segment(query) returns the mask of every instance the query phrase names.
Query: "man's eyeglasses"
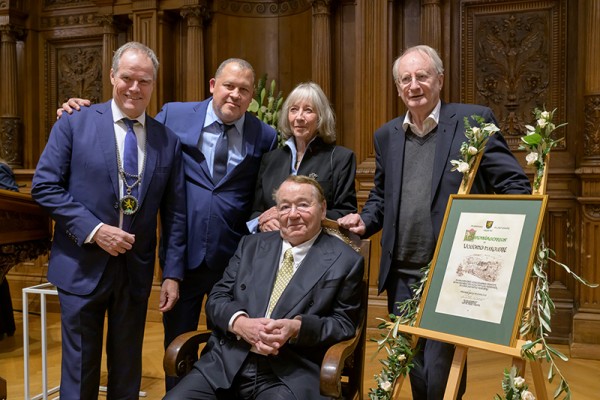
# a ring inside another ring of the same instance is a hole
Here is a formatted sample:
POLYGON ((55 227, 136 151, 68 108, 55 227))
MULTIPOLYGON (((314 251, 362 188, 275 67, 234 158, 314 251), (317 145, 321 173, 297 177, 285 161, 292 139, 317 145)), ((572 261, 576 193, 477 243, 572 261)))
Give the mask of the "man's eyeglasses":
POLYGON ((286 215, 291 213, 293 209, 300 213, 308 213, 313 205, 312 203, 308 203, 302 202, 303 203, 295 204, 289 204, 285 203, 277 206, 277 210, 280 215, 286 215))
POLYGON ((407 86, 412 84, 413 80, 414 80, 419 84, 426 83, 432 76, 431 74, 425 73, 417 73, 419 74, 411 75, 407 74, 402 76, 397 79, 397 83, 398 83, 402 86, 407 86))

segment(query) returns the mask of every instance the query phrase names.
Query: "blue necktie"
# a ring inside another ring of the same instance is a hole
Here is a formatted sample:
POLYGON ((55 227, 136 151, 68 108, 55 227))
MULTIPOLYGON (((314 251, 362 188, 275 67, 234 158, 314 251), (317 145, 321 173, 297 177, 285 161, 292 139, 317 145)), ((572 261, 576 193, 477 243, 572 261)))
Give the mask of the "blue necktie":
POLYGON ((235 125, 229 125, 225 124, 217 123, 222 133, 219 137, 216 144, 215 149, 213 165, 213 183, 216 185, 227 174, 228 152, 228 131, 235 125))
MULTIPOLYGON (((125 172, 125 176, 124 178, 127 184, 123 187, 124 196, 130 195, 137 200, 138 198, 138 189, 139 183, 133 186, 130 193, 127 192, 127 185, 131 186, 136 182, 138 174, 138 154, 137 139, 133 128, 134 124, 138 120, 132 120, 127 118, 123 118, 123 122, 126 124, 127 128, 124 145, 123 158, 123 168, 125 172)), ((123 230, 129 231, 130 226, 133 215, 123 214, 123 230)))

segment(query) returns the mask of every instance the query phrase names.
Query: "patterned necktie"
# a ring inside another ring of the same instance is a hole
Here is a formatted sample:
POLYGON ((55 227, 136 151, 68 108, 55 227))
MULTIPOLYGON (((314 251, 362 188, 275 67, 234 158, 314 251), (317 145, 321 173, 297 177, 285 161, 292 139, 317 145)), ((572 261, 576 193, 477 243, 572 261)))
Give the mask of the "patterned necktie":
POLYGON ((266 314, 266 317, 269 318, 271 314, 281 295, 285 289, 293 275, 294 271, 294 261, 292 252, 291 248, 285 251, 282 264, 277 274, 276 280, 271 295, 269 303, 266 314))
MULTIPOLYGON (((133 120, 126 118, 122 118, 123 121, 127 127, 127 130, 125 138, 123 156, 123 169, 125 173, 124 181, 128 184, 124 186, 123 190, 125 196, 129 194, 136 199, 138 198, 138 188, 139 184, 133 184, 136 182, 138 174, 138 155, 137 138, 134 129, 133 130, 134 124, 138 120, 133 120), (127 192, 127 185, 132 186, 130 194, 127 192)), ((130 226, 133 215, 123 214, 123 230, 129 231, 130 226)))
POLYGON ((222 133, 219 137, 216 144, 215 149, 213 165, 213 183, 215 184, 219 183, 222 178, 227 174, 228 152, 228 131, 235 125, 230 125, 218 123, 218 125, 222 133))

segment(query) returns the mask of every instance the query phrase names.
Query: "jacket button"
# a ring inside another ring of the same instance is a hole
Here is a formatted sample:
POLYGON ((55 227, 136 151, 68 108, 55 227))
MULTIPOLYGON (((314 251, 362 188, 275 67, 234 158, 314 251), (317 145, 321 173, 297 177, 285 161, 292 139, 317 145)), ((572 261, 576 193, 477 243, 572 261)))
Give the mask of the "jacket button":
POLYGON ((117 209, 119 208, 119 203, 117 202, 115 202, 113 206, 116 210, 117 209))
POLYGON ((225 340, 223 339, 221 339, 219 343, 221 344, 219 345, 225 345, 225 340))
POLYGON ((241 284, 240 287, 241 290, 245 290, 246 289, 246 285, 245 284, 241 284))
POLYGON ((311 300, 309 303, 309 307, 312 307, 314 305, 314 301, 311 300))

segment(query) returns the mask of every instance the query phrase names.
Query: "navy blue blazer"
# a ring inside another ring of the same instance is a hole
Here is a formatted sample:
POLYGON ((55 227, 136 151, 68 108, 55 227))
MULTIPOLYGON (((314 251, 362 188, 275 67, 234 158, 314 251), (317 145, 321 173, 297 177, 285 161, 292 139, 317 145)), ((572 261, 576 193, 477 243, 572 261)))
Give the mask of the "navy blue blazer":
MULTIPOLYGON (((100 222, 115 226, 119 225, 119 186, 115 136, 110 102, 82 108, 80 112, 62 116, 54 125, 33 177, 31 196, 48 211, 55 222, 54 237, 49 259, 48 280, 65 291, 79 295, 88 295, 95 289, 111 256, 96 244, 84 244, 85 239, 100 222)), ((163 278, 183 279, 183 260, 185 252, 185 187, 180 143, 174 133, 146 115, 146 163, 139 193, 140 207, 132 221, 131 230, 136 238, 133 248, 125 253, 127 268, 134 294, 147 298, 151 290, 155 261, 157 215, 160 209, 161 224, 166 240, 166 261, 163 272, 163 278)))
MULTIPOLYGON (((374 177, 374 186, 371 190, 367 201, 361 212, 361 216, 366 226, 365 238, 370 236, 382 229, 380 269, 379 276, 379 292, 383 292, 392 260, 395 246, 404 160, 405 132, 402 126, 404 115, 387 122, 374 133, 374 143, 376 155, 376 169, 374 177)), ((462 179, 462 174, 452 170, 450 161, 460 159, 460 145, 467 140, 465 135, 464 118, 479 114, 487 122, 497 123, 491 109, 483 106, 442 102, 438 128, 432 180, 431 216, 435 238, 437 241, 450 195, 457 193, 462 179)), ((488 142, 471 193, 524 194, 531 194, 530 182, 500 133, 495 133, 488 142)), ((471 124, 476 125, 471 119, 471 124)))
MULTIPOLYGON (((319 392, 319 380, 320 368, 325 352, 331 345, 354 336, 361 311, 361 285, 364 268, 364 258, 338 238, 321 233, 283 292, 271 315, 273 319, 301 317, 302 323, 296 342, 282 347, 277 355, 268 357, 273 371, 290 389, 297 399, 325 399, 319 392)), ((228 323, 235 312, 243 310, 252 318, 264 317, 277 273, 281 253, 282 241, 279 230, 245 236, 241 241, 222 278, 213 288, 206 305, 207 318, 214 322, 215 328, 196 367, 216 388, 229 388, 233 380, 249 353, 250 345, 228 331, 228 323)))
POLYGON ((206 160, 198 146, 203 127, 207 109, 210 99, 200 102, 167 103, 155 118, 174 131, 182 142, 187 196, 187 269, 197 268, 204 260, 210 269, 222 271, 235 251, 241 237, 249 233, 245 224, 249 217, 253 200, 254 187, 262 155, 276 147, 277 139, 275 130, 247 112, 245 116, 243 139, 245 158, 216 185, 214 185, 206 160))

